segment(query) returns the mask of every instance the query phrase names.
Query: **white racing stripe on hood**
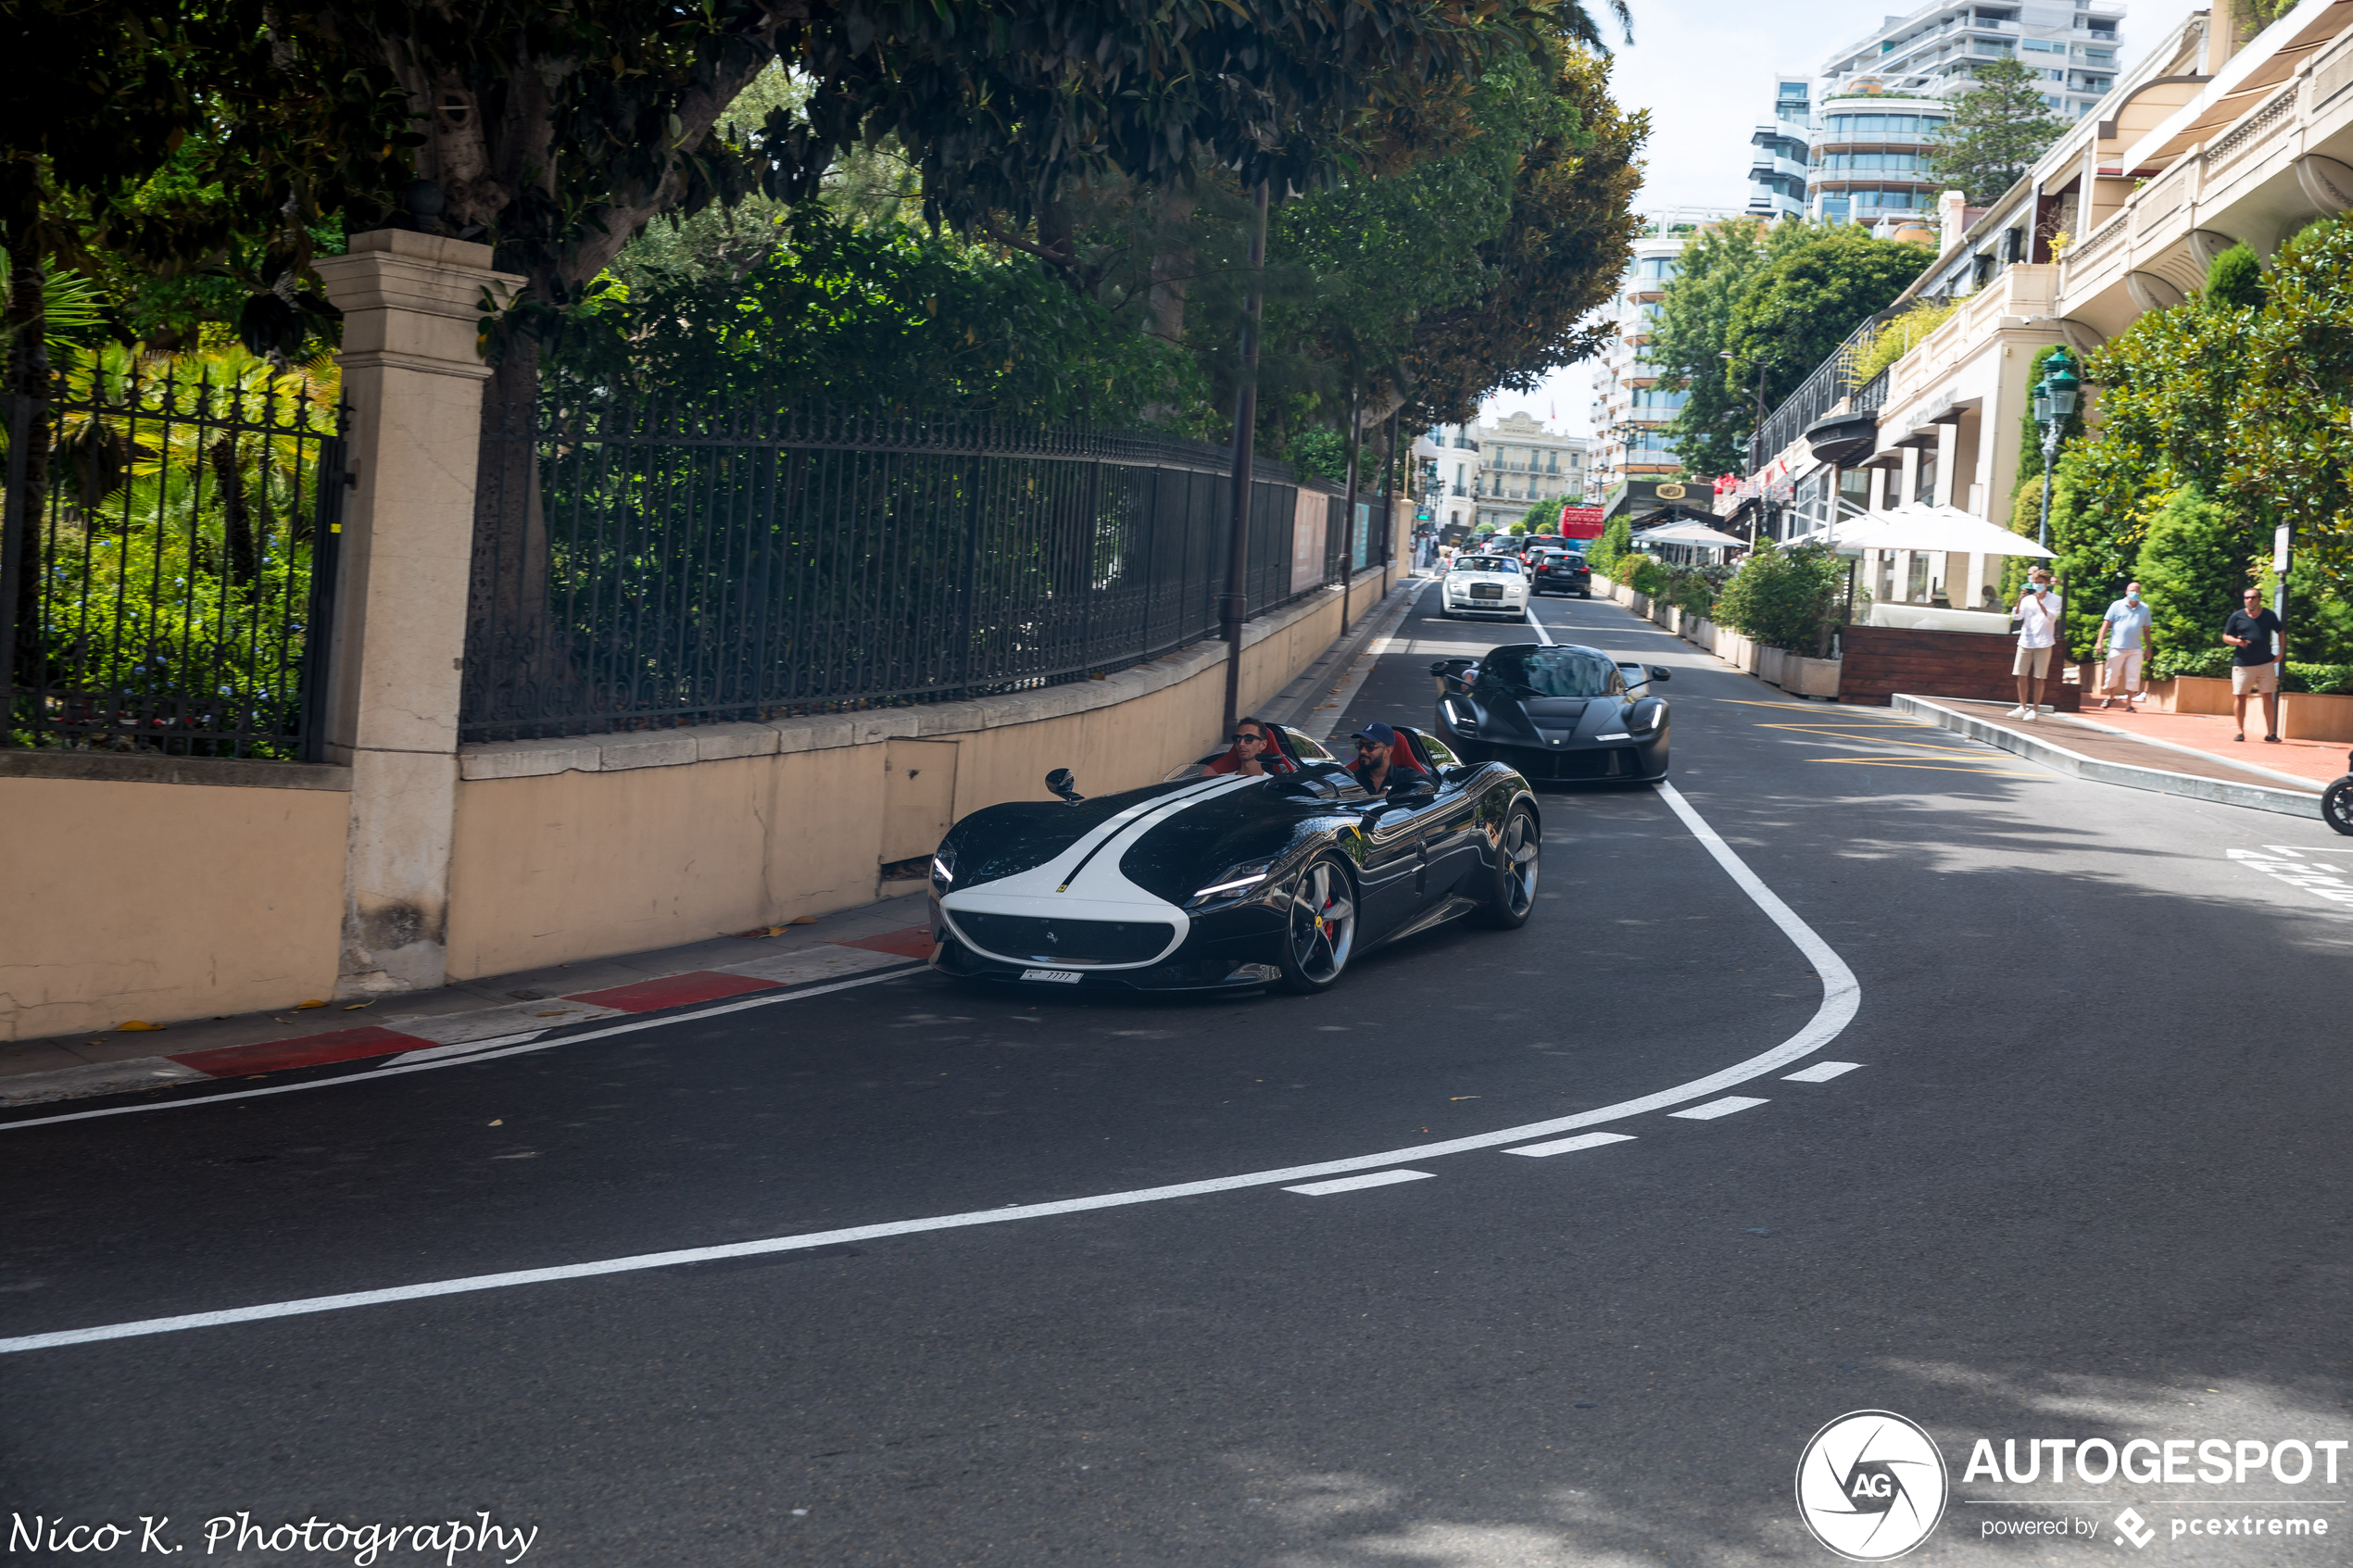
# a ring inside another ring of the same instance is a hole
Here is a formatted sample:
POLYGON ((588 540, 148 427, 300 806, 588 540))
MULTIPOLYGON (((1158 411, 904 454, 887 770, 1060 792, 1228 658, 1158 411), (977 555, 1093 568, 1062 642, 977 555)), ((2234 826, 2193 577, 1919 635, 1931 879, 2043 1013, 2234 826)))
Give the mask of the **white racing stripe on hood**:
POLYGON ((1058 886, 1100 846, 1144 815, 1176 802, 1205 797, 1214 784, 1228 782, 1222 778, 1194 781, 1171 793, 1136 803, 1103 821, 1049 860, 1028 870, 979 885, 1008 890, 1038 891, 1041 880, 1047 892, 1058 886))
POLYGON ((1264 781, 1261 777, 1238 774, 1215 778, 1126 809, 1051 860, 1030 870, 975 885, 967 891, 950 895, 944 902, 954 908, 1011 908, 999 899, 1038 900, 1035 912, 1050 912, 1056 898, 1140 902, 1164 909, 1171 906, 1116 874, 1117 862, 1133 845, 1154 827, 1195 805, 1264 781))

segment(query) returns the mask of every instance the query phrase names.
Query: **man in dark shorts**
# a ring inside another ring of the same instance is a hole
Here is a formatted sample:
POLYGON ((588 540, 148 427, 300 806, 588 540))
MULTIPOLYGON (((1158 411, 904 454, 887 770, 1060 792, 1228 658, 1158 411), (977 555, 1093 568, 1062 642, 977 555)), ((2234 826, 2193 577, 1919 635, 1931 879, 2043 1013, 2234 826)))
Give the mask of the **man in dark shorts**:
POLYGON ((2250 586, 2242 596, 2242 608, 2230 615, 2222 630, 2222 641, 2234 648, 2232 671, 2235 740, 2244 742, 2248 695, 2259 696, 2265 720, 2266 742, 2280 742, 2278 717, 2278 669, 2273 651, 2274 636, 2283 627, 2275 612, 2263 605, 2260 591, 2250 586))

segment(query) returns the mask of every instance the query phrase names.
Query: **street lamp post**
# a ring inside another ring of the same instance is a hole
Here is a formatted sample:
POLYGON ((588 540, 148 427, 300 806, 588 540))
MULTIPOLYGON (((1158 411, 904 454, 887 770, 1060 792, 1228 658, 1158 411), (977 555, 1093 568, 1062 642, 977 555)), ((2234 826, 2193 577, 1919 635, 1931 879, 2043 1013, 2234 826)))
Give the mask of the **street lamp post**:
POLYGON ((2045 372, 2032 390, 2032 416, 2042 433, 2043 483, 2037 544, 2047 550, 2053 469, 2067 421, 2074 411, 2081 382, 2063 346, 2055 350, 2045 362, 2045 372))

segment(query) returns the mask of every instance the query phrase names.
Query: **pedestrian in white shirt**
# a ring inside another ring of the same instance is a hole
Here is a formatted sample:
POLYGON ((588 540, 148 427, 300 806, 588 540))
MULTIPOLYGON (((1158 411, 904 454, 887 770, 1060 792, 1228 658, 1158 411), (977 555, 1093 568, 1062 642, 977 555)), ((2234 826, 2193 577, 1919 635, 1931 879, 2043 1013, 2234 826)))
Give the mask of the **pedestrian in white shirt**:
POLYGON ((2142 692, 2142 669, 2152 620, 2151 608, 2141 598, 2141 584, 2136 582, 2127 583, 2124 596, 2111 604, 2104 614, 2101 639, 2105 648, 2101 708, 2108 709, 2121 686, 2126 712, 2133 711, 2133 699, 2142 692))
POLYGON ((2060 596, 2053 590, 2050 571, 2039 566, 2033 569, 2016 611, 2021 622, 2014 670, 2018 684, 2019 706, 2006 716, 2032 721, 2038 716, 2040 692, 2051 671, 2064 608, 2060 596))

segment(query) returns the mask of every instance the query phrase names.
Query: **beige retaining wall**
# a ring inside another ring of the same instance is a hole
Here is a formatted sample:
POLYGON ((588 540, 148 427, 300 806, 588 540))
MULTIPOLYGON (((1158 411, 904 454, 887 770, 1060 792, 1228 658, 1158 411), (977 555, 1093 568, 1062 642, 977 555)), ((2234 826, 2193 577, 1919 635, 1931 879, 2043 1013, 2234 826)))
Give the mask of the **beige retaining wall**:
POLYGON ((335 985, 349 802, 348 769, 288 764, 0 752, 0 849, 15 896, 0 902, 0 1039, 17 1039, 241 1011, 332 996, 335 985))
MULTIPOLYGON (((661 947, 861 905, 901 887, 882 882, 883 867, 928 853, 952 821, 997 801, 1046 798, 1044 773, 1066 765, 1088 795, 1139 786, 1214 746, 1222 719, 1225 664, 1223 645, 1202 645, 1099 681, 972 702, 629 735, 467 746, 461 755, 447 951, 453 981, 661 947)), ((1245 713, 1276 696, 1340 635, 1340 596, 1336 591, 1249 627, 1239 698, 1245 713)), ((1367 573, 1351 605, 1359 617, 1386 592, 1387 577, 1367 573)))
MULTIPOLYGON (((468 746, 459 752, 447 948, 450 980, 663 947, 857 905, 921 884, 885 883, 884 866, 926 854, 952 820, 998 800, 1044 797, 1043 773, 1068 765, 1089 795, 1146 784, 1214 745, 1222 721, 1225 646, 1212 642, 1098 681, 974 702, 563 741, 468 746)), ((297 764, 0 751, 0 852, 21 896, 0 906, 0 1041, 275 1008, 335 995, 350 814, 350 769, 297 764)), ((1244 711, 1268 702, 1341 635, 1341 594, 1332 590, 1247 627, 1240 696, 1244 711)), ((1353 620, 1378 606, 1399 569, 1360 574, 1350 599, 1353 620)))

